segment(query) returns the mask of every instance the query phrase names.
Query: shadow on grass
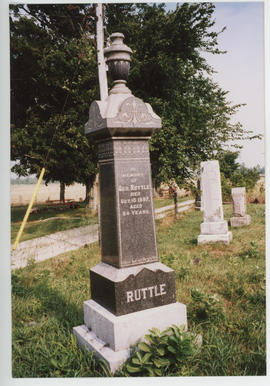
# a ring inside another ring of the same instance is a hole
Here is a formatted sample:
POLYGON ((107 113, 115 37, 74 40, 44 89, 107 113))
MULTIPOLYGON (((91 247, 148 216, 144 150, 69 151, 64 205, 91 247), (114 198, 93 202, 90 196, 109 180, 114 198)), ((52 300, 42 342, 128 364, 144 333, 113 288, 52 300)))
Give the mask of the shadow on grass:
POLYGON ((52 288, 54 283, 47 278, 45 269, 41 274, 36 274, 29 279, 31 271, 21 273, 12 275, 13 293, 14 297, 13 310, 12 361, 12 376, 16 378, 51 377, 102 377, 110 375, 106 370, 102 361, 96 359, 92 352, 81 350, 78 346, 75 338, 72 334, 72 327, 83 323, 83 314, 82 299, 78 295, 78 304, 68 300, 70 293, 79 292, 78 288, 63 288, 58 289, 52 288))
MULTIPOLYGON (((76 325, 81 324, 83 320, 83 310, 82 303, 79 307, 77 304, 70 302, 63 296, 59 290, 50 287, 48 279, 44 275, 41 279, 34 276, 32 284, 28 284, 24 283, 24 278, 14 274, 12 276, 12 291, 14 295, 25 298, 32 297, 39 301, 40 306, 39 311, 40 316, 45 314, 57 320, 66 327, 71 328, 76 325)), ((72 291, 75 289, 70 289, 68 291, 72 291)))
POLYGON ((197 244, 197 238, 194 238, 190 239, 186 239, 185 242, 188 246, 189 245, 196 246, 197 244))

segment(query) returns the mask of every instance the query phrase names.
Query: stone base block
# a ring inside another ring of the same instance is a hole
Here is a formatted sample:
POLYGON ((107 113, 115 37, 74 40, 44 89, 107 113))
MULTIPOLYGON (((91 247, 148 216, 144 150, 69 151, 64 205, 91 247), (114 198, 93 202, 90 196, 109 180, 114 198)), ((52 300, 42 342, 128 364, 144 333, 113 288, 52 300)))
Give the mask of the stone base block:
POLYGON ((128 358, 130 354, 130 349, 127 349, 119 351, 114 351, 110 348, 106 346, 106 343, 97 338, 95 334, 91 331, 84 325, 81 325, 73 328, 73 333, 77 340, 79 346, 83 349, 87 349, 90 351, 94 351, 95 356, 106 361, 109 366, 111 372, 114 373, 128 358))
POLYGON ((175 284, 174 271, 170 268, 159 262, 139 265, 134 267, 123 268, 119 269, 105 263, 101 262, 90 270, 91 298, 98 303, 117 316, 157 307, 176 302, 175 293, 175 284))
POLYGON ((227 244, 229 244, 232 239, 232 231, 231 233, 230 231, 225 234, 218 234, 208 235, 202 234, 198 236, 198 241, 197 239, 198 244, 203 244, 219 242, 227 244))
POLYGON ((251 223, 251 219, 250 215, 246 215, 242 217, 234 217, 230 218, 230 223, 231 227, 238 227, 246 225, 249 225, 251 223))
POLYGON ((227 234, 228 230, 228 225, 227 221, 222 220, 222 221, 209 222, 205 222, 201 223, 200 227, 201 229, 201 234, 204 235, 222 235, 227 234))
POLYGON ((187 326, 186 306, 178 302, 162 306, 136 312, 120 316, 116 316, 94 301, 92 300, 84 301, 84 322, 88 329, 93 331, 97 337, 108 344, 111 349, 118 351, 126 349, 140 340, 152 327, 158 327, 161 331, 174 324, 187 326))
POLYGON ((74 327, 73 332, 80 347, 87 348, 95 353, 96 356, 105 360, 108 364, 112 372, 115 372, 118 367, 127 360, 130 354, 129 350, 130 346, 138 343, 151 328, 156 327, 162 331, 174 324, 179 326, 184 325, 187 330, 187 319, 186 306, 178 302, 121 316, 116 316, 92 300, 84 301, 84 321, 85 325, 74 327))

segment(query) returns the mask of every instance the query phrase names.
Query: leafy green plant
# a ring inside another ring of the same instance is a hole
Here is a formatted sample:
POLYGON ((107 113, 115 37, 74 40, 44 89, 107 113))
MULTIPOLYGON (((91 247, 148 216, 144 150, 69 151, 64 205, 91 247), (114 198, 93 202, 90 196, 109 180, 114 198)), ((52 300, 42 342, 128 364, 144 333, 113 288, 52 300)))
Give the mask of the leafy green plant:
POLYGON ((179 373, 179 368, 183 370, 183 375, 189 375, 185 364, 187 360, 195 351, 195 336, 184 330, 184 326, 178 327, 175 324, 162 332, 156 328, 151 329, 149 334, 144 337, 145 341, 138 344, 138 349, 125 366, 123 370, 129 374, 140 376, 164 376, 168 371, 172 372, 176 369, 179 373))
POLYGON ((256 265, 254 268, 254 270, 248 274, 248 282, 251 283, 256 283, 262 280, 266 281, 265 280, 265 275, 264 271, 261 271, 259 267, 256 265))
POLYGON ((191 295, 192 301, 188 309, 190 316, 193 320, 200 321, 205 321, 207 320, 212 321, 216 321, 224 319, 224 315, 223 308, 217 294, 210 295, 205 293, 197 288, 191 288, 191 295))
POLYGON ((161 256, 161 259, 162 263, 167 264, 165 265, 171 266, 174 262, 176 260, 176 256, 171 252, 166 255, 161 256))
POLYGON ((190 271, 190 267, 184 266, 182 266, 175 274, 176 279, 184 280, 188 278, 190 271))
MULTIPOLYGON (((225 277, 227 278, 224 281, 224 287, 222 291, 223 296, 232 301, 233 300, 234 301, 242 299, 248 295, 247 283, 245 278, 241 273, 227 272, 225 277)), ((239 257, 238 260, 240 260, 239 257)))
POLYGON ((261 305, 265 306, 266 302, 266 295, 265 288, 262 284, 257 290, 253 291, 248 295, 248 299, 250 303, 257 305, 261 305))
POLYGON ((250 243, 250 247, 246 250, 243 251, 239 253, 239 257, 240 257, 244 260, 248 258, 254 258, 258 259, 261 258, 261 254, 259 250, 258 249, 258 245, 255 241, 251 241, 250 243))
POLYGON ((202 251, 200 255, 202 259, 204 259, 208 257, 209 257, 209 252, 207 251, 202 251))

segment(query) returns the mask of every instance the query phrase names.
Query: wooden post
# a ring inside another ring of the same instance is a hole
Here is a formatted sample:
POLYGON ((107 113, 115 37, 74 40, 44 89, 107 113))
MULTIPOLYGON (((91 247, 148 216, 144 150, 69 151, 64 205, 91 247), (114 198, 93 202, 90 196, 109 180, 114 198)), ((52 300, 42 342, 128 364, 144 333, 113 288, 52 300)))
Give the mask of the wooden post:
POLYGON ((175 212, 175 219, 178 219, 178 201, 177 188, 174 188, 173 199, 174 197, 175 212))
POLYGON ((104 39, 103 22, 103 18, 102 3, 97 3, 96 8, 97 23, 96 24, 97 46, 98 71, 99 81, 100 93, 100 97, 101 101, 105 100, 107 98, 108 94, 108 87, 107 80, 106 67, 103 50, 104 50, 104 39))

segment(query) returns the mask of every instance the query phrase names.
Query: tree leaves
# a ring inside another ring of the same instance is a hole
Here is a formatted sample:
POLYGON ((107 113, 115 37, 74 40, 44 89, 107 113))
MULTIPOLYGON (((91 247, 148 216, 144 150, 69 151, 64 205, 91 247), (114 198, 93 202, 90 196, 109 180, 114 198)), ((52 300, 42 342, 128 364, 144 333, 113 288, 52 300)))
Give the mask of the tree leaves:
POLYGON ((149 345, 145 344, 147 343, 142 342, 140 343, 139 344, 140 351, 141 350, 145 352, 149 352, 151 351, 149 345))
POLYGON ((227 98, 227 92, 221 89, 211 78, 213 71, 202 55, 203 51, 219 54, 224 53, 218 49, 218 36, 224 29, 218 32, 213 32, 214 21, 213 17, 214 5, 209 3, 191 4, 185 3, 178 6, 175 11, 167 12, 164 4, 153 5, 145 4, 130 5, 122 4, 115 5, 107 4, 105 11, 108 34, 117 30, 122 30, 125 35, 125 40, 133 50, 133 59, 128 84, 135 95, 150 103, 157 114, 161 116, 163 128, 152 136, 150 144, 151 154, 152 173, 157 183, 174 180, 181 186, 186 179, 192 177, 201 161, 213 158, 224 146, 227 142, 243 137, 244 131, 239 123, 234 124, 230 122, 231 117, 242 105, 231 105, 227 98))
MULTIPOLYGON (((104 6, 105 36, 120 30, 125 36, 125 42, 133 49, 133 56, 128 84, 134 95, 151 104, 154 110, 162 118, 163 128, 153 135, 150 142, 152 173, 157 182, 167 182, 173 179, 180 185, 187 179, 193 176, 201 161, 213 158, 230 141, 243 138, 247 133, 239 123, 232 124, 230 119, 242 105, 231 105, 227 99, 227 92, 221 89, 211 78, 213 71, 202 55, 203 50, 217 55, 223 53, 218 48, 218 36, 223 31, 213 32, 214 21, 213 17, 214 5, 209 3, 185 3, 177 6, 175 10, 167 12, 165 4, 144 4, 111 3, 104 6)), ((43 166, 40 156, 43 160, 50 148, 50 160, 46 169, 45 181, 61 180, 68 184, 71 180, 85 183, 96 171, 97 158, 94 143, 86 143, 83 138, 83 128, 88 116, 89 104, 99 98, 97 74, 94 8, 90 5, 30 4, 26 5, 11 5, 10 29, 11 33, 11 87, 12 159, 20 162, 20 173, 36 173, 43 166), (76 135, 69 135, 72 128, 76 128, 76 135)))
POLYGON ((61 181, 68 185, 74 182, 87 183, 94 180, 96 172, 97 156, 93 145, 86 140, 84 133, 84 125, 88 117, 89 105, 93 99, 97 99, 97 81, 95 47, 94 39, 89 39, 85 36, 90 30, 91 19, 89 6, 72 7, 65 5, 21 5, 11 7, 11 98, 12 102, 11 117, 12 126, 11 137, 12 149, 11 153, 12 159, 20 162, 20 166, 16 165, 13 170, 21 175, 39 173, 47 157, 45 181, 61 181))

